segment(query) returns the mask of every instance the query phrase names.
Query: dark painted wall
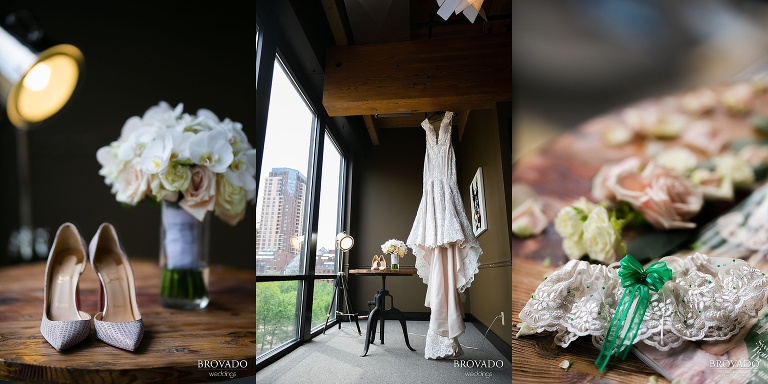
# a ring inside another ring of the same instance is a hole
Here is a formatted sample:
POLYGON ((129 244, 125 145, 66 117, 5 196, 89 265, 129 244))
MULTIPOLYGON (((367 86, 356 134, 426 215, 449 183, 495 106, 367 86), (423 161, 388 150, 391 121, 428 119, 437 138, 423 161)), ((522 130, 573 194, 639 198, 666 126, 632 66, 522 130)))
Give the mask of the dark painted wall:
MULTIPOLYGON (((371 147, 363 156, 355 158, 352 195, 351 233, 355 238, 355 246, 350 252, 350 268, 370 268, 372 256, 382 254, 380 246, 389 239, 397 239, 406 241, 413 224, 422 194, 422 179, 425 149, 425 131, 421 129, 380 129, 380 145, 371 147)), ((387 278, 387 288, 394 297, 396 307, 405 312, 430 312, 424 305, 426 286, 418 276, 404 276, 387 278)), ((353 306, 359 311, 367 310, 367 301, 372 300, 377 289, 381 288, 381 279, 377 277, 353 277, 349 280, 352 287, 353 306)), ((402 268, 414 268, 415 256, 410 252, 401 260, 402 268)))
POLYGON ((478 168, 483 167, 483 174, 488 224, 488 229, 477 237, 483 250, 480 270, 469 290, 469 296, 472 303, 471 314, 488 327, 503 310, 505 314, 506 325, 502 325, 500 320, 496 320, 491 330, 510 345, 512 336, 511 315, 511 257, 510 228, 507 207, 511 205, 511 195, 507 193, 511 177, 507 164, 511 164, 511 157, 508 144, 507 122, 511 117, 511 102, 497 103, 497 108, 486 110, 475 110, 470 113, 465 131, 460 144, 461 160, 456 166, 460 169, 459 184, 465 206, 465 210, 469 211, 469 186, 478 168))
MULTIPOLYGON (((34 224, 55 231, 61 223, 69 221, 77 225, 86 239, 90 239, 100 223, 107 221, 115 224, 128 255, 156 259, 159 248, 159 208, 148 204, 125 209, 118 203, 98 172, 100 168, 95 156, 97 149, 117 139, 126 118, 143 114, 146 109, 162 100, 174 105, 184 103, 185 111, 193 113, 199 108, 209 108, 221 118, 227 117, 240 122, 252 143, 254 135, 255 69, 255 12, 253 3, 245 1, 224 1, 196 3, 177 1, 142 1, 113 3, 108 6, 46 0, 6 0, 0 3, 0 16, 19 9, 30 10, 51 39, 76 45, 82 50, 86 61, 86 73, 77 97, 56 117, 29 134, 30 141, 34 224)), ((255 207, 251 204, 243 221, 233 228, 214 217, 211 226, 211 262, 246 267, 255 267, 255 207)), ((3 183, 0 247, 4 248, 6 239, 18 222, 14 133, 4 113, 0 116, 0 137, 3 183)))

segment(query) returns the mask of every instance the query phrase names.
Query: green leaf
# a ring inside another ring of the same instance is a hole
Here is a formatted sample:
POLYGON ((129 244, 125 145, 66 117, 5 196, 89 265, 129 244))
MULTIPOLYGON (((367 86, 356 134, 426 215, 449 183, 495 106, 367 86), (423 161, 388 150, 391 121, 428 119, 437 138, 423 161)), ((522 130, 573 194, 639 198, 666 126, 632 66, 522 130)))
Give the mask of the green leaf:
POLYGON ((580 215, 580 220, 583 222, 587 220, 588 216, 588 214, 582 209, 575 206, 571 206, 571 207, 576 213, 580 215))
POLYGON ((631 240, 627 245, 627 252, 635 257, 642 262, 670 255, 680 249, 682 245, 695 234, 695 229, 678 229, 676 230, 666 230, 652 231, 641 234, 631 240))
POLYGON ((743 138, 745 139, 735 140, 730 144, 730 149, 735 152, 740 151, 745 146, 750 144, 763 145, 763 146, 768 145, 768 138, 761 138, 757 139, 753 138, 743 138))
POLYGON ((768 134, 768 117, 764 116, 754 116, 751 118, 751 122, 753 126, 754 129, 763 134, 768 134))

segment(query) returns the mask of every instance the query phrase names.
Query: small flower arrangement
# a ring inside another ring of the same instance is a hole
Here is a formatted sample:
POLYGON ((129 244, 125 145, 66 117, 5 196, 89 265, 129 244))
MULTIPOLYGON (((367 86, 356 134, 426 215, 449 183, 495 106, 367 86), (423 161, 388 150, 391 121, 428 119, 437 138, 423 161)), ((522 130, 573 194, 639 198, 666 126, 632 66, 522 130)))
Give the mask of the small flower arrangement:
POLYGON ((109 145, 97 150, 97 159, 102 167, 99 172, 119 202, 134 206, 148 196, 160 201, 177 202, 183 209, 202 221, 208 212, 212 211, 221 219, 231 225, 237 224, 244 216, 247 203, 255 201, 257 184, 255 180, 256 152, 249 143, 240 123, 225 118, 222 122, 211 110, 199 109, 196 116, 183 112, 183 104, 179 104, 174 108, 164 101, 146 111, 143 116, 131 116, 123 125, 120 137, 109 145))
POLYGON ((406 253, 408 248, 404 242, 396 239, 390 239, 381 245, 381 250, 386 254, 397 254, 399 257, 403 257, 406 253))
POLYGON ((555 219, 555 229, 563 238, 562 249, 570 259, 578 259, 586 255, 592 260, 607 264, 614 262, 617 257, 624 254, 626 247, 621 237, 622 227, 627 223, 626 219, 617 218, 617 210, 613 210, 609 213, 606 207, 589 202, 586 198, 582 197, 578 200, 560 210, 555 219))

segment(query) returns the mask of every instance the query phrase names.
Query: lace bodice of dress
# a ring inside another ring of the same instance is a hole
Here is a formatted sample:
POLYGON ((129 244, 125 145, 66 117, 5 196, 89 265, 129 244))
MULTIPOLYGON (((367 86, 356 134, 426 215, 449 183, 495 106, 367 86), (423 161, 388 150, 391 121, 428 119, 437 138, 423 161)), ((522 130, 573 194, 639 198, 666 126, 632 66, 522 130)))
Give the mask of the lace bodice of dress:
POLYGON ((444 117, 441 122, 437 133, 427 118, 422 123, 422 127, 426 132, 426 150, 423 177, 423 188, 428 188, 430 183, 435 182, 444 183, 450 185, 456 185, 455 161, 455 157, 451 142, 452 126, 451 124, 453 112, 446 112, 444 117))
MULTIPOLYGON (((636 339, 661 350, 666 350, 678 346, 685 340, 724 340, 735 334, 762 309, 768 284, 765 274, 742 260, 725 258, 711 258, 703 254, 697 253, 687 258, 667 257, 663 259, 673 271, 673 280, 668 282, 657 292, 651 292, 650 302, 636 339)), ((572 260, 543 281, 532 295, 520 314, 520 318, 537 332, 556 331, 555 342, 564 347, 579 336, 592 335, 594 344, 598 347, 602 346, 604 335, 623 292, 616 267, 590 264, 584 261, 572 260)))
POLYGON ((451 121, 453 116, 453 112, 446 112, 436 133, 431 123, 425 119, 422 125, 426 132, 426 148, 423 177, 423 196, 412 229, 407 242, 408 246, 436 247, 455 242, 465 243, 474 246, 478 244, 465 213, 456 181, 456 170, 455 157, 451 141, 451 121))

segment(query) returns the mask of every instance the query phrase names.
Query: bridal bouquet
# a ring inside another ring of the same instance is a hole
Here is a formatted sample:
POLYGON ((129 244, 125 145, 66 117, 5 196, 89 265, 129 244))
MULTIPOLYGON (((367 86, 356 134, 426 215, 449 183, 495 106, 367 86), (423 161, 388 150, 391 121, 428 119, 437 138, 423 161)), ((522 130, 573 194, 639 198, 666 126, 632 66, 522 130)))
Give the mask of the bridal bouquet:
POLYGON ((158 201, 164 200, 178 203, 180 207, 202 221, 208 212, 212 211, 221 219, 231 225, 235 225, 243 218, 247 202, 254 202, 257 185, 255 179, 256 153, 249 143, 240 123, 225 118, 222 122, 211 110, 199 109, 196 115, 183 113, 183 103, 173 108, 164 101, 146 111, 143 116, 131 116, 123 126, 120 137, 109 145, 97 150, 97 159, 102 167, 99 172, 119 202, 134 206, 148 196, 158 201))
POLYGON ((394 239, 390 239, 381 245, 382 252, 386 254, 395 254, 399 256, 399 257, 403 257, 407 251, 407 247, 404 242, 394 239))

